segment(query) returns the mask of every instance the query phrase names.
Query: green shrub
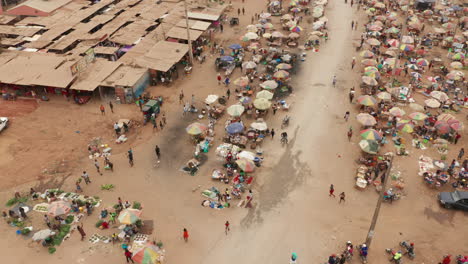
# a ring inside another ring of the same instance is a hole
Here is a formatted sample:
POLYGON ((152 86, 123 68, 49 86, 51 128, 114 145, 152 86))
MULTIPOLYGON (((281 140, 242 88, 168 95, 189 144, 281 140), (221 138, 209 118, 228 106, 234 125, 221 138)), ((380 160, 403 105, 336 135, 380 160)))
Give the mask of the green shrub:
POLYGON ((27 235, 32 231, 28 228, 24 228, 21 230, 21 234, 23 235, 27 235))
POLYGON ((57 245, 56 246, 60 245, 63 240, 63 239, 69 232, 71 228, 71 226, 67 224, 63 224, 65 225, 61 225, 58 233, 54 236, 53 241, 53 245, 57 245))
POLYGON ((160 241, 155 244, 160 248, 164 247, 163 246, 163 243, 160 241))
POLYGON ((10 207, 11 206, 12 206, 17 203, 17 199, 16 198, 12 198, 8 200, 6 204, 6 206, 10 207))
POLYGON ((56 248, 54 247, 49 247, 48 249, 48 253, 51 254, 55 253, 56 252, 56 248))
POLYGON ((139 218, 135 223, 135 225, 139 228, 143 226, 143 224, 141 220, 139 218))
POLYGON ((65 220, 66 224, 71 224, 74 220, 74 216, 72 215, 68 215, 66 219, 65 220))
POLYGON ((135 209, 136 209, 140 210, 141 208, 141 203, 140 202, 134 201, 132 208, 135 209))

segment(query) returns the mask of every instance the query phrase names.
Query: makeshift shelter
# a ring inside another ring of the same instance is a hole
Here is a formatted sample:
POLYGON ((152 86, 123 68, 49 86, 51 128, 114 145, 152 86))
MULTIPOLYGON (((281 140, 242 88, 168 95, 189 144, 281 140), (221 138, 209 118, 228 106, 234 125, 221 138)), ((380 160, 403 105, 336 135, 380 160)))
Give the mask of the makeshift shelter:
POLYGON ((128 102, 133 102, 133 98, 137 98, 139 96, 143 93, 150 83, 150 77, 148 69, 139 67, 134 67, 123 65, 121 65, 103 81, 101 82, 100 87, 100 93, 105 94, 111 94, 113 90, 115 96, 120 98, 121 102, 125 103, 128 102))

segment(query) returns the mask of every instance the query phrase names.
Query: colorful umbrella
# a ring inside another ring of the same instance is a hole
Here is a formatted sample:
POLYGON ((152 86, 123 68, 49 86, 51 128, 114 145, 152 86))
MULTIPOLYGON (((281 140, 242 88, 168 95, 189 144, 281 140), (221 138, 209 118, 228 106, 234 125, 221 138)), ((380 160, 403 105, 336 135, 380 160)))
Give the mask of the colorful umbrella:
POLYGON ((381 26, 374 24, 369 24, 367 27, 368 30, 373 31, 381 31, 383 28, 381 26))
POLYGON ((290 10, 290 11, 294 13, 297 13, 301 11, 301 10, 302 9, 295 7, 290 10))
MULTIPOLYGON (((246 69, 253 69, 257 67, 257 64, 255 62, 251 61, 247 61, 247 62, 242 63, 242 67, 246 69)), ((248 77, 247 79, 247 84, 243 85, 239 85, 241 86, 244 86, 248 84, 248 77)), ((245 77, 240 77, 243 78, 245 77)))
POLYGON ((383 54, 393 57, 396 57, 397 54, 394 52, 396 51, 388 50, 383 54))
POLYGON ((255 108, 259 109, 260 110, 265 110, 271 107, 271 103, 268 99, 262 98, 256 98, 253 103, 255 108))
POLYGON ((243 96, 245 97, 241 97, 239 100, 239 102, 241 102, 243 104, 247 104, 251 102, 252 100, 252 98, 251 97, 243 96))
POLYGON ((363 139, 372 140, 380 140, 382 139, 382 135, 377 130, 373 129, 365 129, 360 132, 360 134, 363 139))
POLYGON ((368 50, 365 50, 361 52, 360 55, 361 57, 368 58, 372 58, 374 57, 374 53, 368 50))
POLYGON ((388 41, 387 39, 387 44, 392 47, 398 47, 400 45, 400 41, 396 39, 389 39, 388 41))
POLYGON ((380 100, 385 100, 390 101, 392 98, 391 94, 387 92, 381 92, 377 94, 377 98, 382 99, 380 100))
POLYGON ((241 116, 245 109, 244 106, 237 104, 236 104, 228 107, 226 111, 231 116, 236 117, 241 116))
POLYGON ((234 61, 234 58, 230 56, 223 56, 219 59, 221 59, 221 61, 231 62, 234 61))
POLYGON ((447 79, 457 81, 461 80, 464 76, 464 73, 460 71, 452 71, 450 72, 446 75, 446 77, 447 79))
POLYGON ((119 214, 118 219, 121 224, 129 225, 133 224, 138 220, 140 219, 141 211, 136 209, 132 209, 128 208, 130 209, 125 209, 119 214))
POLYGON ((443 92, 439 91, 432 91, 430 94, 430 96, 442 102, 444 102, 448 100, 449 98, 447 94, 443 92))
POLYGON ((249 32, 245 34, 244 37, 250 40, 258 39, 259 37, 256 33, 252 32, 249 32))
POLYGON ((238 78, 233 82, 233 83, 238 86, 244 87, 248 85, 249 83, 249 78, 247 76, 243 76, 238 78))
POLYGON ((278 31, 275 31, 271 34, 273 36, 271 37, 277 38, 281 38, 285 36, 280 32, 278 31))
POLYGON ((266 29, 273 29, 274 27, 275 26, 271 23, 265 23, 267 24, 263 24, 263 28, 266 29))
POLYGON ((448 121, 447 122, 453 130, 457 131, 461 129, 462 129, 463 125, 457 120, 456 119, 452 119, 448 121))
POLYGON ((244 127, 242 123, 238 122, 235 122, 230 124, 226 127, 226 131, 230 134, 234 134, 242 132, 244 129, 244 127))
POLYGON ((414 132, 414 126, 411 122, 410 120, 401 120, 397 122, 397 129, 401 130, 402 131, 407 133, 411 133, 414 132))
POLYGON ((263 19, 267 19, 267 18, 271 17, 271 14, 269 13, 262 13, 258 16, 263 19))
POLYGON ((371 86, 375 86, 378 85, 378 82, 375 80, 376 79, 368 76, 362 76, 362 82, 366 84, 371 86))
POLYGON ((416 72, 412 72, 410 73, 413 78, 416 79, 420 79, 422 76, 420 73, 416 72))
POLYGON ((365 126, 372 126, 376 124, 377 124, 377 122, 375 118, 371 115, 366 113, 359 113, 356 118, 358 122, 365 126))
POLYGON ((414 110, 417 111, 425 111, 424 107, 418 104, 414 103, 410 103, 409 107, 414 110))
POLYGON ((429 62, 425 59, 421 58, 417 60, 416 63, 418 66, 428 66, 429 64, 429 62))
POLYGON ((425 114, 420 112, 414 112, 408 115, 412 120, 421 121, 426 119, 429 117, 425 114))
POLYGON ((53 202, 49 205, 47 214, 50 216, 54 217, 62 215, 67 214, 71 209, 70 203, 63 201, 56 201, 54 202, 53 202))
POLYGON ((285 79, 289 77, 289 73, 288 72, 283 70, 278 70, 280 71, 275 72, 273 76, 274 78, 279 79, 285 79))
POLYGON ((400 31, 401 30, 395 27, 392 27, 387 29, 386 28, 385 33, 394 34, 398 34, 400 31))
POLYGON ((242 49, 242 46, 239 44, 232 44, 228 47, 231 49, 235 50, 242 49))
POLYGON ((359 143, 359 145, 364 152, 371 154, 377 154, 379 149, 379 145, 377 141, 373 140, 361 140, 359 143))
POLYGON ((241 170, 245 172, 253 172, 255 169, 255 165, 253 161, 243 158, 236 160, 236 163, 241 170))
POLYGON ((361 61, 361 65, 362 64, 365 66, 375 66, 377 65, 377 61, 373 59, 365 59, 361 61))
POLYGON ((386 60, 385 58, 384 64, 388 65, 392 68, 394 68, 396 64, 396 58, 387 58, 386 60))
POLYGON ((400 50, 408 52, 409 51, 410 51, 414 50, 414 46, 409 44, 404 44, 400 46, 400 50))
POLYGON ((367 39, 366 43, 367 43, 372 46, 379 46, 381 44, 380 41, 376 40, 378 39, 372 38, 368 38, 370 39, 367 39))
POLYGON ((367 33, 369 34, 367 35, 374 37, 380 37, 381 35, 381 33, 377 31, 372 31, 367 33))
POLYGON ((408 63, 407 68, 414 70, 418 70, 419 69, 416 64, 409 64, 408 63))
POLYGON ((296 39, 300 37, 300 35, 298 33, 294 32, 291 33, 287 36, 292 39, 296 39))
POLYGON ((440 107, 441 103, 440 105, 440 102, 435 99, 429 99, 425 100, 426 107, 427 106, 431 108, 436 108, 440 107))
POLYGON ((302 31, 304 29, 302 27, 298 26, 294 26, 290 28, 290 31, 298 33, 302 31))
POLYGON ((266 33, 262 35, 265 39, 266 37, 267 39, 272 37, 272 34, 270 33, 266 33))
POLYGON ((289 14, 286 14, 282 16, 282 19, 285 20, 289 20, 293 19, 293 16, 289 14))
POLYGON ((437 120, 439 121, 443 121, 447 122, 451 120, 456 120, 456 119, 453 115, 444 113, 445 114, 441 114, 437 116, 437 120))
POLYGON ((451 129, 450 125, 446 122, 441 121, 437 121, 434 126, 437 131, 442 134, 444 134, 449 133, 451 129))
POLYGON ((359 97, 358 98, 357 100, 359 104, 366 106, 374 106, 377 102, 375 98, 371 96, 367 95, 363 95, 359 97))
POLYGON ((186 132, 191 135, 199 135, 205 132, 208 128, 206 125, 196 122, 191 124, 186 128, 186 132))
POLYGON ((401 42, 405 44, 413 44, 414 42, 414 38, 410 36, 403 36, 401 42))
POLYGON ((465 57, 466 56, 462 53, 457 53, 452 56, 452 60, 463 60, 465 57))
POLYGON ((250 32, 256 33, 258 30, 258 28, 254 25, 250 25, 246 26, 247 31, 250 32))
POLYGON ((141 264, 156 264, 160 263, 161 259, 159 253, 158 254, 159 249, 157 246, 151 243, 147 243, 147 244, 137 251, 133 253, 132 259, 138 263, 141 264))
POLYGON ((450 63, 450 67, 454 69, 461 69, 463 68, 463 64, 461 62, 455 61, 450 63))
POLYGON ((285 63, 281 63, 277 65, 276 68, 276 69, 285 70, 291 69, 293 67, 289 64, 285 63))
POLYGON ((205 103, 207 104, 211 104, 215 102, 216 102, 216 99, 217 101, 219 97, 217 96, 219 95, 215 95, 211 94, 213 95, 208 95, 206 99, 205 98, 205 103))
POLYGON ((260 88, 261 87, 268 90, 273 90, 277 88, 278 87, 278 83, 276 81, 272 80, 267 80, 260 84, 260 88))
POLYGON ((261 91, 256 94, 256 98, 263 98, 269 100, 271 100, 272 99, 274 94, 266 90, 263 90, 261 91))
POLYGON ((401 117, 402 116, 406 114, 404 110, 403 110, 398 107, 392 107, 389 111, 389 113, 393 116, 401 117))

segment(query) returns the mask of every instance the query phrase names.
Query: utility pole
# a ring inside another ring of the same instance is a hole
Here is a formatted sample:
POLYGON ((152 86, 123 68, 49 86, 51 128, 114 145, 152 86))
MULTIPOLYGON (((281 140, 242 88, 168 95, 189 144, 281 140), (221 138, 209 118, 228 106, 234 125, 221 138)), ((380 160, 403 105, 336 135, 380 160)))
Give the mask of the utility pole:
POLYGON ((193 55, 191 39, 190 34, 189 22, 187 6, 187 0, 184 0, 185 14, 186 27, 187 31, 187 35, 189 51, 190 64, 194 65, 193 64, 193 55))
POLYGON ((379 193, 379 196, 372 220, 366 239, 365 243, 370 250, 370 245, 374 236, 375 232, 375 229, 379 215, 382 202, 383 202, 383 198, 387 183, 390 177, 390 172, 392 167, 393 157, 393 155, 390 160, 390 163, 385 174, 385 178, 383 184, 382 183, 382 188, 379 193))

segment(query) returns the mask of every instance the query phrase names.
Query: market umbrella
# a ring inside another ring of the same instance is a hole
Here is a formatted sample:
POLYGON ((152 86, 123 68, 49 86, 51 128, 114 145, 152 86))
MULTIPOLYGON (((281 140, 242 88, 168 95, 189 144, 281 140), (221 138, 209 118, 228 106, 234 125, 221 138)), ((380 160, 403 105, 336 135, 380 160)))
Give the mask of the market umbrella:
POLYGON ((272 80, 267 80, 260 84, 260 88, 261 87, 268 90, 272 90, 277 88, 278 87, 278 83, 276 81, 272 80))
POLYGON ((230 134, 234 134, 242 132, 244 129, 244 127, 242 123, 238 122, 235 122, 230 124, 226 127, 226 131, 230 134))
POLYGON ((414 50, 414 46, 410 44, 404 44, 400 46, 400 50, 405 51, 412 51, 414 50))
POLYGON ((368 58, 372 58, 374 57, 374 53, 368 50, 365 50, 361 52, 360 55, 361 57, 368 58))
POLYGON ((416 111, 425 111, 424 107, 416 103, 411 103, 410 102, 409 107, 416 111))
POLYGON ((437 81, 436 77, 430 76, 426 78, 428 79, 426 80, 429 80, 431 82, 436 83, 437 81))
POLYGON ((264 38, 268 38, 272 37, 272 34, 270 33, 266 33, 262 35, 264 38))
POLYGON ((381 44, 380 41, 376 40, 378 39, 372 38, 368 38, 370 39, 367 39, 366 43, 367 43, 372 46, 377 46, 381 44))
POLYGON ((459 121, 455 119, 452 119, 446 122, 449 124, 452 129, 457 131, 463 128, 463 126, 459 121))
POLYGON ((377 131, 378 130, 372 129, 365 129, 360 132, 360 134, 363 139, 372 140, 381 140, 382 138, 382 134, 377 131))
MULTIPOLYGON (((257 67, 257 64, 255 62, 251 61, 247 61, 247 62, 242 63, 242 67, 246 69, 253 69, 257 67)), ((248 83, 248 77, 247 79, 247 85, 248 83)), ((240 86, 244 86, 246 85, 242 85, 240 86)))
POLYGON ((294 13, 297 13, 301 11, 301 9, 296 7, 294 9, 293 7, 290 11, 294 13))
POLYGON ((266 90, 263 90, 261 91, 256 94, 256 98, 264 98, 268 100, 271 100, 272 99, 274 94, 273 93, 266 90))
POLYGON ((243 106, 239 104, 235 104, 228 107, 227 110, 226 110, 229 115, 232 116, 236 117, 242 115, 245 109, 244 106, 243 106))
POLYGON ((259 37, 256 33, 252 32, 248 32, 243 36, 246 38, 250 40, 258 39, 259 37))
POLYGON ((461 62, 455 61, 451 63, 450 62, 450 67, 454 69, 461 69, 463 68, 463 64, 461 62))
POLYGON ((392 27, 387 29, 386 28, 385 33, 393 34, 397 34, 401 31, 399 29, 395 27, 392 27))
POLYGON ((205 103, 207 104, 211 104, 215 102, 217 102, 215 101, 219 98, 218 95, 211 94, 213 95, 208 95, 206 99, 205 98, 205 103))
POLYGON ((232 44, 228 47, 231 49, 235 50, 242 49, 242 46, 239 44, 232 44))
POLYGON ((300 37, 300 35, 298 33, 294 32, 291 33, 287 36, 292 39, 296 39, 300 37))
POLYGON ((357 98, 357 102, 362 105, 367 106, 374 106, 377 102, 375 98, 371 96, 367 95, 362 95, 357 98))
POLYGON ((277 65, 276 68, 277 69, 284 70, 288 70, 292 68, 293 67, 289 64, 285 63, 281 63, 277 65))
POLYGON ((285 25, 289 28, 293 27, 297 25, 297 22, 294 20, 293 20, 286 22, 286 24, 285 25))
POLYGON ((411 133, 414 132, 414 126, 411 122, 410 120, 400 120, 399 122, 398 120, 396 127, 400 130, 407 133, 411 133))
POLYGON ((243 76, 241 77, 240 77, 234 80, 233 84, 234 84, 238 86, 244 87, 248 85, 249 83, 249 78, 247 76, 243 76))
POLYGON ((55 234, 56 233, 49 229, 43 229, 33 234, 32 239, 34 241, 38 241, 43 240, 55 234))
POLYGON ((433 98, 425 100, 426 107, 427 106, 431 108, 436 108, 440 107, 441 103, 440 105, 440 102, 435 99, 431 99, 433 98))
POLYGON ((466 56, 462 53, 457 53, 452 56, 452 60, 463 60, 465 57, 466 56))
POLYGON ((359 113, 356 118, 358 122, 365 126, 372 126, 376 124, 377 124, 377 122, 375 118, 371 115, 366 113, 359 113))
POLYGON ((396 57, 396 55, 397 55, 395 51, 389 50, 387 50, 384 54, 392 57, 396 57))
POLYGON ((408 115, 412 120, 421 121, 426 119, 429 117, 425 114, 420 112, 414 112, 408 115))
POLYGON ((161 263, 161 260, 159 252, 159 248, 155 245, 149 242, 141 248, 139 249, 135 252, 133 252, 132 260, 133 260, 140 264, 156 264, 161 263))
POLYGON ((387 58, 386 60, 385 58, 384 64, 388 65, 392 68, 394 68, 396 64, 396 58, 387 58))
POLYGON ((447 79, 456 81, 460 80, 464 77, 464 73, 460 71, 452 71, 450 72, 446 75, 446 77, 447 79))
POLYGON ((419 69, 416 64, 409 64, 408 63, 407 68, 414 70, 418 70, 419 69))
POLYGON ((381 26, 374 24, 369 24, 367 27, 368 30, 373 31, 381 31, 383 28, 381 26))
POLYGON ((389 39, 388 41, 387 39, 387 44, 392 47, 398 47, 400 44, 399 40, 395 39, 389 39))
POLYGON ((387 101, 391 100, 392 97, 390 93, 386 92, 381 92, 377 94, 377 98, 378 98, 382 100, 387 100, 387 101))
POLYGON ((366 85, 374 86, 378 85, 378 82, 375 80, 376 79, 368 76, 362 76, 362 79, 363 83, 368 84, 366 85))
POLYGON ((255 153, 248 151, 242 150, 244 151, 242 151, 235 156, 239 159, 244 158, 248 160, 254 161, 256 156, 255 153))
POLYGON ((245 172, 253 172, 255 169, 255 165, 253 161, 243 158, 236 160, 236 163, 241 170, 245 172))
POLYGON ((142 211, 135 209, 127 208, 120 212, 118 219, 121 224, 129 225, 133 224, 138 220, 140 219, 140 214, 141 216, 142 211))
POLYGON ((416 63, 418 66, 428 66, 429 64, 428 60, 421 58, 417 60, 416 63))
POLYGON ((267 123, 263 121, 258 121, 258 120, 256 121, 252 123, 251 123, 250 127, 251 127, 257 130, 262 131, 266 130, 268 128, 267 123))
POLYGON ((206 125, 196 122, 191 124, 186 128, 186 132, 191 135, 199 135, 203 133, 208 130, 208 127, 206 125))
POLYGON ((230 56, 223 56, 219 59, 221 59, 221 61, 225 61, 229 62, 234 61, 234 58, 230 56))
POLYGON ((253 103, 255 107, 256 108, 260 110, 265 110, 271 107, 271 103, 268 99, 262 98, 256 98, 253 103))
POLYGON ((448 100, 449 98, 447 94, 443 92, 439 91, 432 91, 430 94, 430 96, 442 102, 444 102, 448 100))
POLYGON ((243 104, 247 104, 251 102, 252 100, 252 98, 247 96, 243 96, 245 97, 242 97, 238 100, 243 104))
POLYGON ((309 33, 309 35, 313 35, 322 36, 323 34, 323 32, 319 31, 313 31, 309 33))
POLYGON ((266 19, 272 16, 271 15, 270 13, 262 13, 258 16, 261 18, 266 19))
POLYGON ((392 107, 389 111, 389 113, 393 116, 401 117, 401 116, 405 115, 405 111, 398 107, 392 107))
POLYGON ((422 76, 420 73, 416 72, 411 72, 410 75, 416 79, 420 79, 422 76))
POLYGON ((453 115, 444 113, 445 114, 441 114, 437 116, 437 120, 439 121, 443 121, 448 122, 450 120, 456 120, 456 119, 453 115))
POLYGON ((364 152, 371 154, 377 154, 377 153, 379 149, 379 145, 377 141, 373 140, 361 140, 359 143, 359 145, 364 152))
POLYGON ((282 16, 282 19, 285 20, 289 20, 293 19, 293 16, 290 14, 286 14, 282 16))
POLYGON ((402 39, 402 43, 407 44, 413 44, 414 42, 414 38, 410 36, 403 36, 402 39))
POLYGON ((377 61, 374 59, 365 59, 361 61, 361 65, 362 64, 365 66, 375 66, 377 65, 377 61))
POLYGON ((280 32, 278 31, 275 31, 271 34, 273 36, 271 37, 277 38, 281 38, 285 36, 280 32))
POLYGON ((71 210, 70 203, 63 201, 55 201, 50 204, 48 208, 48 215, 54 217, 66 214, 71 210))
POLYGON ((434 126, 437 131, 442 134, 444 134, 449 133, 451 129, 450 125, 446 122, 442 121, 437 121, 434 126))
POLYGON ((291 30, 289 31, 298 33, 304 30, 303 29, 303 28, 299 26, 294 26, 289 29, 291 30))
POLYGON ((279 79, 284 79, 289 77, 289 73, 288 72, 283 70, 278 70, 280 71, 275 72, 273 75, 274 78, 279 79))
POLYGON ((271 23, 265 23, 267 24, 263 24, 263 28, 266 29, 273 29, 274 27, 275 26, 271 23))
POLYGON ((254 50, 259 49, 260 45, 260 43, 256 42, 254 42, 252 43, 248 46, 249 51, 250 50, 254 50))
POLYGON ((388 18, 382 15, 378 15, 380 16, 375 16, 375 19, 379 21, 384 21, 388 18))

